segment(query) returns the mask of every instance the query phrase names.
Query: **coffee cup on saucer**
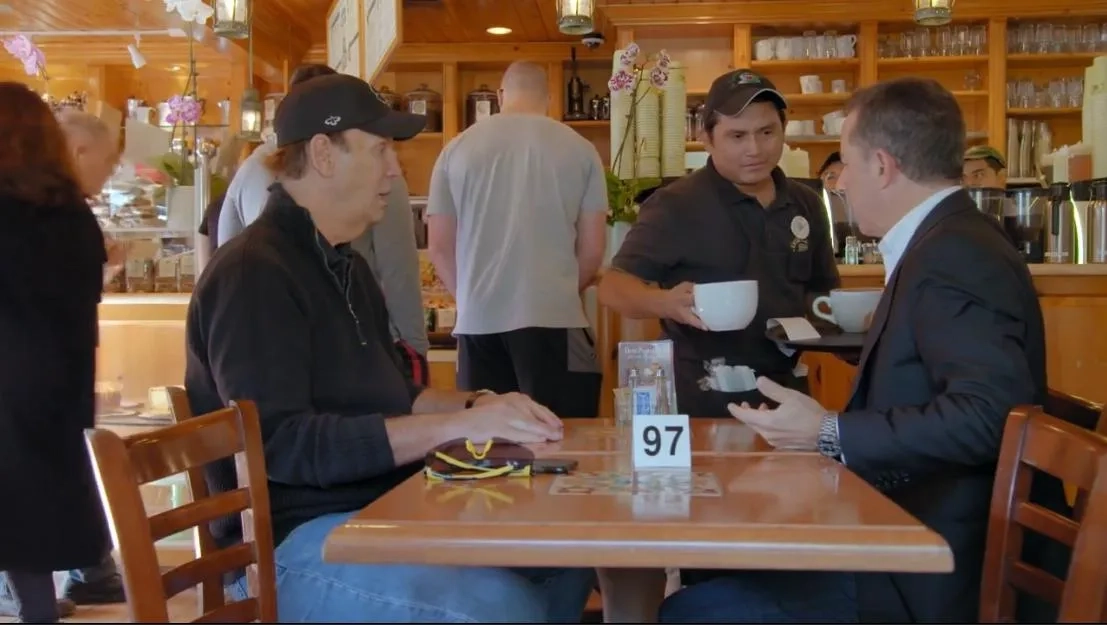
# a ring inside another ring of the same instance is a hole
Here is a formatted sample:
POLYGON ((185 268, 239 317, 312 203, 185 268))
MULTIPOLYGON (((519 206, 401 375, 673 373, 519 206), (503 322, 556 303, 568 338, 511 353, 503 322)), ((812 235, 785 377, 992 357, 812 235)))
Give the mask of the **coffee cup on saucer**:
POLYGON ((874 313, 879 303, 884 290, 880 288, 841 288, 831 290, 829 295, 819 297, 814 300, 812 313, 817 317, 834 324, 847 333, 862 333, 868 330, 874 313))

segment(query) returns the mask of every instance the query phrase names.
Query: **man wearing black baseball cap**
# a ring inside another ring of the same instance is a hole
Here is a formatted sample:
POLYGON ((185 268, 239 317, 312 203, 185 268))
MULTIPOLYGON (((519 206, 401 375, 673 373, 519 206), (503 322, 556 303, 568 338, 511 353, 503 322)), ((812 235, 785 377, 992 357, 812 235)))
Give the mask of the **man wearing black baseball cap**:
POLYGON ((822 202, 810 188, 788 179, 777 165, 784 148, 785 98, 769 80, 749 70, 735 70, 715 79, 706 97, 703 142, 710 157, 706 166, 655 192, 641 207, 639 217, 600 283, 599 296, 602 302, 630 318, 661 318, 665 335, 674 341, 677 397, 680 412, 699 417, 730 418, 727 404, 748 402, 756 406, 766 400, 752 385, 716 377, 717 364, 748 368, 787 387, 806 390, 806 373, 795 354, 786 354, 765 336, 767 319, 805 316, 814 297, 838 286, 839 280, 822 202), (744 330, 711 333, 694 311, 693 284, 752 279, 760 283, 757 316, 744 330))
MULTIPOLYGON (((569 622, 580 615, 594 580, 593 571, 350 565, 322 563, 322 544, 328 534, 352 515, 416 473, 425 455, 440 445, 462 437, 479 442, 500 438, 529 444, 561 439, 562 424, 551 412, 522 395, 428 390, 413 383, 393 345, 384 298, 364 259, 348 244, 382 216, 392 180, 400 174, 393 142, 414 137, 426 124, 423 116, 393 111, 365 81, 346 75, 326 75, 295 85, 279 106, 274 123, 278 149, 266 162, 277 177, 262 215, 237 236, 218 248, 193 293, 186 321, 186 388, 195 413, 214 411, 234 400, 254 400, 260 415, 269 486, 281 619, 288 622, 569 622)), ((217 493, 237 486, 233 459, 208 466, 207 481, 217 493)), ((225 547, 243 540, 237 516, 212 527, 218 542, 225 547)), ((243 576, 229 587, 239 599, 248 593, 243 576)))

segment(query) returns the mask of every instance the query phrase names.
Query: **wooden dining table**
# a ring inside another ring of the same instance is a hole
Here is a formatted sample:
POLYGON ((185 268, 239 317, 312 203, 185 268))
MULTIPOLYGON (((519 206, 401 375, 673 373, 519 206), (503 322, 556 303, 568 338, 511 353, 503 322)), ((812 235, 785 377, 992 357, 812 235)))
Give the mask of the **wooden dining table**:
MULTIPOLYGON (((623 571, 625 575, 608 575, 604 591, 605 609, 623 613, 606 615, 608 622, 641 622, 653 618, 660 596, 643 608, 614 608, 643 602, 607 598, 612 586, 633 577, 633 571, 662 571, 665 567, 738 570, 755 569, 937 573, 953 571, 953 556, 945 541, 841 464, 812 453, 775 453, 748 428, 736 421, 693 419, 691 468, 635 470, 630 451, 630 428, 605 421, 567 422, 564 441, 534 447, 538 457, 575 459, 577 466, 570 474, 460 481, 428 481, 421 474, 413 476, 333 530, 323 547, 326 562, 378 564, 395 563, 519 567, 593 567, 602 572, 623 571)), ((642 579, 626 582, 625 594, 642 593, 642 579)))

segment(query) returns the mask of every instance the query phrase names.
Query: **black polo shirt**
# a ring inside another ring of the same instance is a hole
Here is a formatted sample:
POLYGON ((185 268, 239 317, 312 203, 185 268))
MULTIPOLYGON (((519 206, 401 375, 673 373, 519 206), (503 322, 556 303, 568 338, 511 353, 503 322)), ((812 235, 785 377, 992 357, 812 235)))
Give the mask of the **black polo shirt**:
POLYGON ((702 283, 751 279, 759 281, 759 302, 756 316, 746 329, 732 332, 706 332, 668 320, 661 321, 666 335, 674 341, 677 356, 678 402, 681 390, 692 391, 695 381, 706 375, 702 362, 724 357, 730 365, 747 365, 763 376, 791 373, 796 358, 785 356, 765 335, 767 318, 807 316, 812 298, 839 286, 839 275, 830 242, 828 220, 823 203, 812 190, 787 178, 778 167, 772 172, 777 198, 767 208, 720 175, 710 160, 706 166, 655 192, 641 207, 639 218, 612 262, 613 267, 667 289, 684 282, 702 283))
MULTIPOLYGON (((215 410, 234 400, 254 400, 259 410, 267 467, 274 538, 278 545, 297 525, 320 515, 360 509, 413 473, 418 467, 396 467, 385 425, 386 418, 411 414, 414 399, 422 390, 402 371, 390 332, 383 296, 366 262, 347 245, 331 246, 317 230, 309 214, 277 184, 261 216, 236 237, 219 247, 198 283, 189 306, 186 323, 187 359, 185 381, 192 409, 198 414, 215 410)), ((213 491, 222 492, 237 486, 233 459, 208 466, 207 479, 213 491)), ((212 526, 220 544, 234 543, 241 537, 237 515, 212 526)))

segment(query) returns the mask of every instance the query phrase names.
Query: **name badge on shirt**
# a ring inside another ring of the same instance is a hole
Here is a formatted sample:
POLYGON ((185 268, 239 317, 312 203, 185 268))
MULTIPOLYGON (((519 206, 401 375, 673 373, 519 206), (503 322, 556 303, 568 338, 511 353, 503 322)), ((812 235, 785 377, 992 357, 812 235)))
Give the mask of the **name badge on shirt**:
POLYGON ((791 250, 794 252, 803 252, 807 251, 809 246, 808 241, 810 233, 810 225, 806 218, 801 215, 797 215, 791 220, 790 228, 793 238, 791 244, 791 250))

